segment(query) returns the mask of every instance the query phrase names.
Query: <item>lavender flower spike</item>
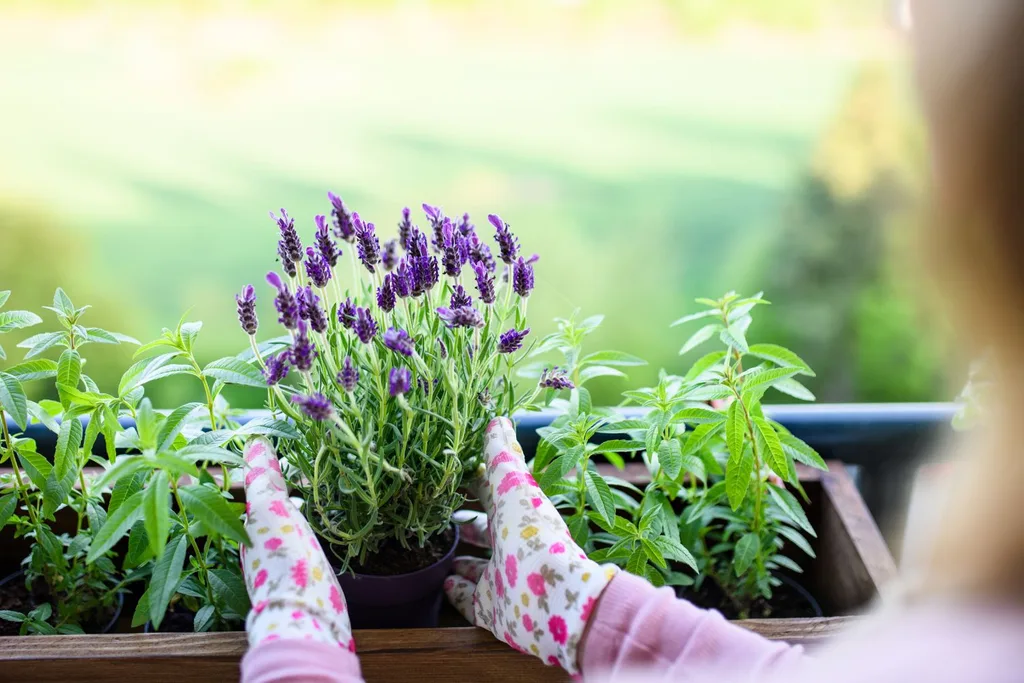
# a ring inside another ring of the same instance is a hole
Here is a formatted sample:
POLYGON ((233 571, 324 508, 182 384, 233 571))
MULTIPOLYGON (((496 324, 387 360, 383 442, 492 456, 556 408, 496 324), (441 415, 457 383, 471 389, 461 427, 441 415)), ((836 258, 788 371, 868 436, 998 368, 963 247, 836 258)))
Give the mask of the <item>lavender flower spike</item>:
POLYGON ((301 262, 303 253, 301 242, 294 226, 294 220, 289 216, 284 208, 281 208, 281 218, 270 212, 270 217, 276 221, 282 236, 278 243, 278 253, 283 267, 289 276, 293 277, 297 274, 296 264, 301 262))
POLYGON ((269 272, 266 277, 268 283, 277 288, 278 293, 275 299, 275 307, 279 314, 278 322, 286 328, 292 330, 297 329, 300 318, 300 312, 298 303, 295 297, 283 282, 278 274, 274 272, 269 272))
POLYGON ((350 297, 343 301, 338 308, 337 314, 339 322, 347 329, 351 329, 353 327, 356 320, 357 309, 350 297))
POLYGON ((496 300, 494 278, 484 262, 476 262, 472 265, 476 276, 476 283, 480 298, 485 304, 493 304, 496 300))
POLYGON ((375 228, 373 223, 363 223, 359 217, 358 213, 353 213, 353 221, 356 231, 357 249, 360 260, 370 273, 375 273, 375 267, 381 260, 381 253, 379 241, 375 234, 375 228))
POLYGON ((352 217, 341 198, 332 192, 328 192, 328 198, 332 205, 332 209, 331 214, 333 219, 334 231, 336 237, 350 243, 354 241, 355 233, 352 217))
POLYGON ((322 258, 332 268, 336 267, 338 258, 343 254, 329 234, 325 216, 318 214, 315 218, 315 223, 317 227, 317 231, 315 236, 317 247, 322 258))
POLYGON ((355 389, 359 379, 359 370, 353 365, 351 357, 347 356, 344 360, 342 368, 338 375, 337 379, 338 383, 346 393, 352 393, 355 389))
POLYGON ((404 329, 389 328, 384 335, 384 342, 385 346, 395 352, 408 357, 412 356, 415 349, 413 340, 404 329))
POLYGON ((278 384, 287 377, 290 367, 290 351, 285 350, 269 358, 267 362, 267 366, 263 373, 268 385, 273 386, 278 384))
POLYGON ((398 240, 393 239, 385 242, 381 258, 382 265, 386 271, 390 272, 397 266, 399 257, 398 254, 398 240))
POLYGON ((496 240, 499 246, 501 260, 508 264, 512 264, 515 260, 518 254, 518 240, 511 232, 508 225, 498 216, 490 213, 487 217, 496 230, 496 240))
POLYGON ((391 312, 396 307, 396 295, 393 283, 392 274, 388 273, 384 278, 382 285, 377 290, 377 299, 378 305, 384 312, 391 312))
POLYGON ((325 421, 331 419, 334 413, 332 403, 322 394, 316 393, 308 396, 300 395, 293 395, 291 400, 298 405, 302 412, 311 419, 317 421, 325 421))
POLYGON ((406 298, 412 295, 412 281, 414 276, 410 267, 404 258, 394 272, 390 274, 394 291, 401 298, 406 298))
POLYGON ((356 315, 356 319, 353 328, 361 342, 365 344, 369 344, 377 334, 378 330, 377 324, 370 314, 369 310, 362 308, 357 308, 356 315))
POLYGON ((250 284, 243 288, 242 293, 236 296, 237 312, 240 324, 242 328, 248 335, 253 336, 257 334, 258 326, 258 320, 255 309, 256 301, 255 288, 250 284))
POLYGON ((457 285, 455 290, 451 297, 450 306, 453 309, 472 306, 472 299, 468 293, 465 290, 462 285, 457 285))
POLYGON ((303 320, 307 320, 315 333, 324 333, 327 328, 327 320, 326 313, 320 305, 320 297, 315 294, 310 287, 299 288, 296 297, 299 304, 300 316, 303 320))
POLYGON ((570 390, 576 387, 563 370, 557 367, 545 369, 539 381, 539 386, 543 388, 558 390, 570 390))
POLYGON ((471 307, 452 308, 442 307, 437 309, 437 313, 449 328, 468 327, 466 328, 481 327, 484 325, 483 316, 475 309, 471 307))
POLYGON ((297 334, 291 349, 291 361, 295 368, 301 372, 307 372, 311 370, 314 361, 318 354, 316 347, 310 340, 307 333, 307 328, 305 323, 300 320, 297 334))
POLYGON ((389 378, 389 392, 392 397, 396 397, 403 395, 409 391, 411 384, 411 372, 406 368, 400 368, 396 367, 391 370, 389 378))
POLYGON ((514 266, 512 283, 514 291, 521 297, 525 298, 529 297, 534 287, 534 270, 532 265, 520 257, 514 266))
POLYGON ((499 339, 498 351, 502 354, 510 354, 515 352, 522 348, 523 341, 530 332, 530 328, 519 331, 513 328, 502 334, 499 339))
POLYGON ((408 252, 410 250, 413 233, 413 226, 410 219, 410 209, 407 207, 402 210, 402 221, 398 224, 399 234, 399 242, 401 247, 408 252))
POLYGON ((332 272, 329 264, 323 256, 311 247, 307 247, 306 251, 307 255, 307 259, 304 264, 307 275, 316 287, 321 288, 325 288, 332 276, 332 272))

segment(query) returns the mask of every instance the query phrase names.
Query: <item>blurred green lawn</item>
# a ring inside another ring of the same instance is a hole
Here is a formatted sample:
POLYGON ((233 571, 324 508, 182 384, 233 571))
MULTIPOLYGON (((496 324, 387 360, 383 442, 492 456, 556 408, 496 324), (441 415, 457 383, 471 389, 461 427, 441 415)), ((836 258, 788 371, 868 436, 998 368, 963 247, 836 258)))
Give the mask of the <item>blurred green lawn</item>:
MULTIPOLYGON (((659 367, 679 368, 676 352, 687 333, 666 326, 693 306, 692 298, 758 288, 759 255, 777 233, 781 208, 850 78, 854 56, 633 38, 616 45, 564 45, 553 39, 492 41, 486 35, 432 35, 430 26, 398 21, 393 32, 308 22, 283 26, 257 21, 199 28, 175 17, 166 25, 156 18, 93 27, 100 39, 76 38, 76 24, 43 24, 53 33, 41 39, 8 24, 0 49, 4 78, 0 94, 0 195, 43 207, 66 232, 88 237, 87 269, 52 273, 53 286, 106 291, 120 303, 118 330, 150 339, 186 311, 206 323, 202 345, 208 358, 236 351, 246 343, 234 320, 232 292, 261 278, 274 264, 275 229, 266 211, 286 206, 309 236, 314 213, 325 212, 328 188, 389 233, 404 205, 439 203, 451 214, 469 211, 479 226, 492 211, 510 221, 526 250, 542 254, 530 319, 539 333, 551 329, 550 319, 576 309, 609 316, 593 348, 616 347, 650 359, 652 367, 634 374, 634 381, 650 380, 659 367)), ((45 267, 44 252, 61 244, 39 245, 41 253, 25 255, 24 268, 45 267)), ((0 288, 18 290, 18 274, 3 272, 0 288)), ((263 324, 273 317, 264 299, 263 324)))

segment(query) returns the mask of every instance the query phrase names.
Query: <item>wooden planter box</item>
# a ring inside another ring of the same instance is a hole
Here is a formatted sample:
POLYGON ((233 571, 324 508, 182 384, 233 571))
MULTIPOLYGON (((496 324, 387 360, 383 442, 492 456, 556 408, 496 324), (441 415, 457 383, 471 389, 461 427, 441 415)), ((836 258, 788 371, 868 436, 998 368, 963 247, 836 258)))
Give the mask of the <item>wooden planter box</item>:
MULTIPOLYGON (((800 471, 811 502, 806 511, 819 536, 814 544, 817 558, 806 565, 805 585, 816 596, 828 616, 816 619, 749 620, 737 623, 766 637, 812 647, 845 628, 854 614, 884 594, 885 587, 896 574, 894 561, 849 475, 840 463, 830 463, 830 472, 800 471)), ((3 680, 30 682, 61 680, 119 682, 238 681, 239 662, 247 647, 244 633, 208 634, 156 634, 130 633, 108 635, 0 637, 0 670, 3 680)), ((428 674, 431 680, 552 682, 568 680, 563 671, 542 665, 538 659, 517 653, 484 630, 464 627, 355 632, 364 678, 370 683, 405 683, 428 674)), ((0 539, 0 567, 14 569, 24 546, 0 539)), ((627 476, 640 480, 644 473, 629 469, 627 476)))

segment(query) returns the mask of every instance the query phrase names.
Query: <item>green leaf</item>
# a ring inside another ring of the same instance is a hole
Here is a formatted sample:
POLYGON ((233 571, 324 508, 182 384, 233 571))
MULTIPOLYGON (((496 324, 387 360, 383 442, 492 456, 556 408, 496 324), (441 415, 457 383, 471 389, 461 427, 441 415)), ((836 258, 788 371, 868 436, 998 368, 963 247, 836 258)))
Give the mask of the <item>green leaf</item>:
POLYGON ((662 471, 670 480, 675 481, 682 469, 682 451, 680 443, 678 439, 663 439, 658 450, 658 461, 662 471))
POLYGON ((749 490, 754 469, 754 461, 751 448, 741 448, 737 456, 731 453, 726 468, 726 492, 732 510, 738 510, 749 490))
POLYGON ((96 533, 86 561, 92 563, 112 547, 123 537, 142 514, 144 491, 138 491, 128 498, 112 512, 108 516, 107 523, 96 533))
POLYGON ((700 424, 724 422, 727 418, 726 414, 720 411, 702 408, 686 408, 676 413, 672 418, 673 421, 683 421, 692 424, 700 424))
POLYGON ((691 335, 691 336, 679 351, 679 355, 683 355, 707 341, 718 331, 722 329, 721 324, 713 323, 704 326, 691 335))
POLYGON ((169 449, 173 444, 175 439, 185 425, 189 416, 199 408, 204 407, 204 403, 192 402, 183 405, 177 408, 166 418, 161 426, 157 436, 157 450, 161 451, 169 449))
POLYGON ((592 507, 608 524, 612 524, 615 518, 615 511, 614 498, 611 489, 601 476, 594 470, 588 469, 585 473, 585 483, 589 501, 592 507))
POLYGON ((571 536, 574 541, 580 546, 585 546, 589 539, 590 534, 590 530, 587 517, 579 515, 572 515, 565 520, 571 536))
POLYGON ((17 449, 18 458, 23 468, 31 481, 40 491, 44 489, 46 480, 50 477, 52 466, 44 457, 33 451, 17 449))
POLYGON ((203 375, 231 384, 261 388, 266 388, 266 380, 258 367, 233 357, 227 357, 212 362, 203 369, 203 375))
POLYGON ((116 456, 116 435, 121 429, 120 424, 114 411, 109 405, 103 405, 103 420, 102 431, 104 438, 107 456, 110 461, 114 460, 116 456))
POLYGON ((588 382, 599 377, 611 377, 626 378, 627 376, 624 372, 608 366, 588 366, 580 371, 579 375, 581 383, 588 382))
POLYGON ((53 308, 66 318, 70 318, 74 317, 76 313, 76 309, 68 296, 62 288, 58 287, 55 292, 53 299, 53 308))
POLYGON ((140 627, 146 624, 149 620, 149 588, 140 597, 133 615, 131 625, 134 628, 140 627))
POLYGON ((632 552, 626 565, 626 571, 631 574, 643 577, 645 568, 648 560, 647 555, 641 546, 632 552))
POLYGON ((733 390, 722 384, 707 384, 687 389, 683 397, 685 400, 694 401, 705 401, 728 398, 734 396, 733 390))
POLYGON ((641 541, 641 547, 650 562, 663 569, 667 569, 667 562, 665 558, 662 554, 658 546, 653 541, 643 538, 641 541))
POLYGON ((235 435, 261 435, 279 438, 299 438, 301 434, 292 423, 287 421, 268 417, 257 417, 247 422, 235 431, 235 435))
POLYGON ((815 395, 801 383, 792 378, 790 378, 775 383, 773 386, 774 389, 797 399, 807 401, 816 401, 815 395))
POLYGON ((119 384, 118 394, 121 398, 126 396, 133 390, 155 380, 171 376, 183 374, 195 374, 192 366, 181 364, 170 364, 171 361, 178 357, 179 353, 175 352, 143 359, 134 364, 124 373, 119 384))
POLYGON ((826 463, 816 451, 800 439, 788 433, 781 433, 779 437, 784 451, 794 459, 795 461, 820 470, 827 471, 828 467, 826 463))
POLYGON ((155 557, 161 557, 170 531, 170 484, 168 474, 159 470, 149 481, 144 493, 143 502, 143 519, 150 547, 155 557))
POLYGON ((774 485, 769 485, 769 492, 772 498, 789 518, 801 528, 810 535, 816 537, 816 534, 802 507, 795 497, 787 491, 774 485))
POLYGON ((709 442, 720 434, 726 426, 723 422, 716 424, 706 424, 700 425, 690 433, 686 443, 684 452, 688 454, 696 453, 705 447, 709 442))
POLYGON ((207 632, 213 626, 215 614, 215 607, 212 605, 205 605, 196 612, 194 619, 194 631, 197 633, 207 632))
POLYGON ((184 458, 177 455, 177 452, 171 451, 145 456, 147 460, 155 464, 158 469, 165 471, 176 477, 183 474, 187 474, 194 477, 198 477, 200 473, 195 464, 184 458))
POLYGON ((750 532, 744 535, 736 545, 734 552, 733 562, 736 575, 740 576, 744 574, 753 562, 760 550, 760 544, 758 534, 750 532))
POLYGON ((141 565, 153 557, 147 533, 146 533, 144 520, 138 520, 133 525, 129 533, 128 550, 125 556, 124 565, 125 569, 137 567, 141 565))
POLYGON ((241 456, 226 449, 214 446, 200 445, 189 445, 175 451, 161 455, 172 455, 178 459, 192 463, 199 462, 236 467, 244 467, 244 461, 241 456))
POLYGON ((726 440, 731 459, 737 459, 742 455, 743 447, 746 435, 746 422, 742 402, 738 400, 732 402, 729 407, 726 428, 726 440))
POLYGON ((676 540, 667 536, 660 536, 653 541, 664 557, 686 564, 695 571, 698 571, 696 560, 688 549, 676 540))
POLYGON ((251 605, 243 579, 240 575, 230 569, 215 569, 209 572, 210 585, 214 592, 215 599, 221 599, 228 608, 242 619, 249 613, 251 605))
MULTIPOLYGON (((141 491, 149 472, 137 471, 129 476, 125 476, 119 477, 116 484, 113 488, 108 505, 108 515, 112 515, 125 501, 141 491)), ((139 456, 135 456, 129 459, 142 461, 144 459, 139 456)), ((120 459, 117 464, 120 465, 120 459)))
POLYGON ((712 309, 710 310, 705 310, 687 315, 673 322, 670 326, 670 328, 678 326, 699 319, 719 315, 719 311, 712 309))
POLYGON ((83 429, 81 422, 78 418, 66 416, 61 423, 57 442, 54 453, 54 476, 61 481, 73 468, 77 475, 79 449, 81 448, 83 429))
POLYGON ((155 449, 159 426, 158 418, 149 399, 144 399, 141 403, 136 415, 136 429, 143 449, 155 449))
POLYGON ((791 527, 782 525, 777 525, 777 532, 782 536, 791 542, 805 553, 812 558, 816 556, 810 544, 800 531, 791 527))
POLYGON ((0 291, 0 308, 2 308, 8 300, 11 293, 11 290, 0 291))
POLYGON ((686 454, 681 456, 682 471, 688 473, 695 478, 701 481, 707 482, 707 473, 704 461, 698 457, 690 454, 686 454))
POLYGON ((785 480, 792 479, 787 457, 776 431, 766 418, 754 418, 754 424, 755 428, 767 447, 767 452, 763 454, 764 458, 773 471, 785 480))
POLYGON ((716 351, 708 354, 695 361, 686 374, 684 378, 688 382, 692 382, 698 379, 702 375, 722 361, 727 355, 727 351, 716 351))
POLYGON ((28 350, 25 356, 26 360, 35 357, 63 341, 65 336, 63 332, 51 332, 34 335, 20 342, 17 346, 28 350))
POLYGON ((178 331, 181 337, 183 347, 187 352, 192 352, 196 340, 203 325, 202 321, 194 321, 181 324, 178 331))
POLYGON ((781 366, 795 368, 802 374, 810 376, 815 376, 809 365, 793 352, 783 347, 772 344, 756 344, 750 346, 747 353, 774 363, 781 366))
POLYGON ((57 373, 57 363, 48 359, 37 359, 39 360, 26 361, 15 365, 7 369, 7 373, 22 382, 43 379, 47 379, 55 377, 57 373))
POLYGON ((746 353, 748 349, 747 343, 742 325, 739 322, 731 324, 728 328, 721 330, 720 337, 721 341, 732 349, 736 349, 742 353, 746 353))
POLYGON ((606 434, 610 433, 615 434, 623 433, 631 431, 646 431, 649 425, 646 421, 638 419, 627 419, 607 424, 598 429, 598 433, 606 434))
POLYGON ((197 484, 184 487, 178 490, 183 503, 187 511, 191 513, 208 528, 225 537, 240 543, 250 544, 249 538, 237 512, 233 511, 228 503, 218 492, 206 486, 197 484))
POLYGON ((797 371, 792 368, 771 368, 752 372, 743 376, 743 391, 745 391, 766 385, 771 386, 780 381, 792 377, 797 371))
POLYGON ((2 311, 0 314, 0 334, 6 333, 15 330, 30 327, 41 323, 42 319, 37 315, 28 311, 2 311))
POLYGON ((773 556, 772 561, 779 566, 789 570, 794 573, 803 573, 803 569, 794 561, 788 557, 780 554, 773 556))
POLYGON ((148 613, 150 622, 158 629, 166 613, 170 600, 174 594, 182 572, 188 546, 188 539, 183 535, 171 541, 165 551, 158 559, 154 565, 147 592, 149 596, 148 603, 148 613))
POLYGON ((0 610, 0 619, 10 622, 21 623, 25 621, 27 617, 22 613, 10 610, 0 610))
POLYGON ((20 382, 13 376, 4 372, 0 372, 0 407, 9 414, 21 430, 26 430, 28 422, 28 404, 26 396, 20 382))
POLYGON ((648 365, 646 361, 636 356, 616 351, 607 350, 590 354, 582 359, 581 365, 604 365, 616 367, 624 367, 641 366, 648 365))
POLYGON ((136 455, 129 455, 120 457, 115 464, 103 473, 92 485, 96 488, 101 488, 115 483, 115 491, 121 481, 127 478, 131 478, 142 470, 151 469, 155 466, 154 462, 142 456, 136 455))
POLYGON ((612 453, 633 452, 645 449, 645 442, 637 440, 629 440, 613 439, 599 443, 595 449, 591 452, 592 454, 607 453, 612 453))
POLYGON ((0 529, 2 529, 8 522, 16 510, 18 502, 18 497, 16 493, 12 493, 2 497, 0 497, 0 529))

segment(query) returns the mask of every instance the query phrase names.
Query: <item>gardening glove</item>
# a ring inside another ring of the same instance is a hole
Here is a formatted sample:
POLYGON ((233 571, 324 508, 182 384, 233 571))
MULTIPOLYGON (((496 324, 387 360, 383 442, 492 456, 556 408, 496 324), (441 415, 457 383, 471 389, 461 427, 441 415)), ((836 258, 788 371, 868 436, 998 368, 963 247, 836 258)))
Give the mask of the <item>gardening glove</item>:
POLYGON ((511 421, 500 417, 489 425, 485 440, 485 468, 477 492, 488 517, 479 515, 462 526, 465 540, 493 548, 490 560, 468 557, 455 558, 454 569, 456 574, 447 578, 445 588, 448 598, 467 620, 489 631, 517 650, 535 655, 550 665, 560 665, 571 674, 579 674, 578 651, 588 620, 601 593, 619 569, 612 565, 600 565, 588 559, 574 540, 554 505, 544 496, 527 467, 511 421))
POLYGON ((354 652, 355 647, 345 599, 333 570, 305 518, 288 497, 287 488, 273 447, 266 439, 256 438, 249 441, 244 449, 247 528, 253 546, 240 548, 242 567, 252 605, 246 625, 250 646, 281 639, 304 639, 342 646, 354 652))

